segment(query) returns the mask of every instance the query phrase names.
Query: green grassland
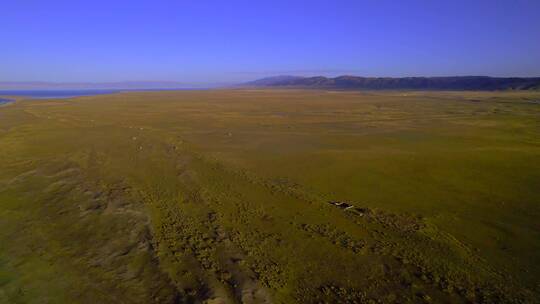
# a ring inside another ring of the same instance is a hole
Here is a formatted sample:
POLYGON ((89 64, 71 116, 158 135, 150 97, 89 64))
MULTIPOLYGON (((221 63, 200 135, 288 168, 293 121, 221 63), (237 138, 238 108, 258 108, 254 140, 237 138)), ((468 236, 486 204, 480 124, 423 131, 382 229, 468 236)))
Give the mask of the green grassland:
POLYGON ((0 107, 0 303, 469 303, 538 303, 540 295, 540 92, 360 92, 309 90, 212 90, 126 93, 59 100, 24 100, 0 107), (358 208, 344 211, 328 202, 345 200, 358 208))

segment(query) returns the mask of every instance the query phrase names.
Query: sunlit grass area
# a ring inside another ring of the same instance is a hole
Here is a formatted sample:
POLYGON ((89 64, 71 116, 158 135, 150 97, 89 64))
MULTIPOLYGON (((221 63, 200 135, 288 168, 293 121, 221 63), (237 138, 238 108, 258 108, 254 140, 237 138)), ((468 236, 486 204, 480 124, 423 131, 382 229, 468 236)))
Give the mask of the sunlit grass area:
POLYGON ((540 295, 540 200, 540 92, 366 92, 307 90, 213 90, 205 91, 137 92, 59 100, 21 100, 0 108, 0 303, 174 303, 179 302, 312 303, 321 302, 362 303, 399 303, 418 302, 455 303, 534 303, 540 295), (340 207, 329 202, 347 203, 340 207))

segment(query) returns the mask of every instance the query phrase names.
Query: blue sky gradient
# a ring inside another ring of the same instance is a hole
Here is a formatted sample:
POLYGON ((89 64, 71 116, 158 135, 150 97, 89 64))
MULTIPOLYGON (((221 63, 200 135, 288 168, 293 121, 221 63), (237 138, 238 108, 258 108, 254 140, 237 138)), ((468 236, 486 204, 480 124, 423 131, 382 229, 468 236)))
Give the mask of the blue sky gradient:
POLYGON ((282 74, 304 75, 419 76, 480 75, 499 76, 540 76, 540 0, 471 0, 440 1, 436 0, 372 1, 293 1, 167 1, 163 0, 145 1, 59 1, 25 0, 0 2, 0 81, 86 81, 167 80, 194 83, 231 83, 282 74))

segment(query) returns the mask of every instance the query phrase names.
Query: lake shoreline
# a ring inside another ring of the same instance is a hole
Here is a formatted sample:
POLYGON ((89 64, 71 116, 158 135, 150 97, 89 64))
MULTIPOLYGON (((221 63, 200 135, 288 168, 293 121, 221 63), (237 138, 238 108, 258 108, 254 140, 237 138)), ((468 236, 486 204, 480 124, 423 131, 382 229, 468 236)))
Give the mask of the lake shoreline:
POLYGON ((15 102, 16 100, 17 99, 9 98, 0 98, 0 107, 3 106, 5 106, 15 102))
POLYGON ((0 90, 0 100, 11 99, 9 100, 15 101, 14 96, 25 99, 62 99, 79 97, 88 96, 105 95, 128 92, 153 92, 166 91, 207 90, 207 88, 188 88, 186 89, 81 89, 79 90, 75 89, 61 90, 63 89, 55 90, 0 90))

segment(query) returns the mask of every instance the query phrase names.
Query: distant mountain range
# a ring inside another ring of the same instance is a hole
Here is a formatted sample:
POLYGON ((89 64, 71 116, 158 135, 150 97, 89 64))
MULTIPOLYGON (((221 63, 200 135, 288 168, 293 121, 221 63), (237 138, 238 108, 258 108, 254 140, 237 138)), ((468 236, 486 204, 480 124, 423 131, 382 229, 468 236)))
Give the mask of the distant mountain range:
POLYGON ((372 77, 342 76, 331 78, 321 76, 311 77, 285 76, 275 76, 261 79, 246 83, 245 86, 252 87, 283 87, 316 88, 353 89, 382 90, 390 89, 420 90, 540 90, 540 77, 532 78, 520 78, 516 77, 504 78, 481 76, 432 77, 405 77, 401 78, 381 77, 372 77))
POLYGON ((206 88, 210 85, 190 84, 178 82, 156 81, 127 81, 125 82, 90 83, 82 82, 75 83, 43 82, 0 82, 0 90, 74 90, 72 89, 81 90, 100 90, 107 89, 121 90, 123 89, 128 90, 160 89, 175 89, 198 88, 206 88))
MULTIPOLYGON (((233 86, 234 87, 265 87, 316 88, 335 89, 398 90, 540 90, 540 77, 530 78, 511 77, 505 78, 496 77, 478 76, 432 77, 404 77, 400 78, 382 77, 341 76, 333 78, 321 76, 310 77, 292 76, 285 75, 265 78, 233 86)), ((81 82, 70 83, 66 82, 0 82, 0 90, 144 90, 173 89, 190 89, 218 87, 231 87, 231 84, 196 84, 168 81, 127 81, 123 82, 103 82, 99 83, 81 82)))

